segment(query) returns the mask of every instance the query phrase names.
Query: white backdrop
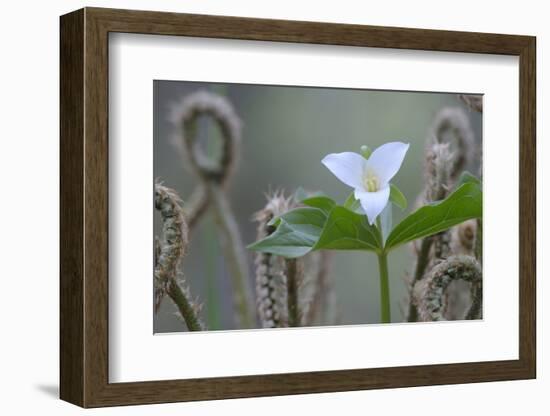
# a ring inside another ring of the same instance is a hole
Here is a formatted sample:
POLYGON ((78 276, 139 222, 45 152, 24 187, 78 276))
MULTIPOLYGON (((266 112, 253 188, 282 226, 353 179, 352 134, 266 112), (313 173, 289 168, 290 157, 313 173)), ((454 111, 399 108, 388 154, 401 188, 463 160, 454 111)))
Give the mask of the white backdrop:
MULTIPOLYGON (((0 303, 3 330, 0 359, 2 397, 0 408, 6 414, 42 413, 59 415, 80 413, 80 409, 57 400, 58 370, 58 34, 58 16, 84 5, 308 20, 538 35, 538 106, 539 214, 548 209, 548 196, 541 193, 548 171, 542 167, 542 160, 550 159, 550 147, 544 143, 544 105, 550 98, 550 85, 545 75, 550 69, 544 66, 550 54, 550 29, 547 25, 544 2, 526 1, 509 5, 502 1, 484 2, 465 0, 446 8, 436 1, 399 1, 368 4, 351 0, 303 2, 281 0, 260 2, 240 0, 146 1, 83 1, 53 0, 49 2, 22 1, 5 5, 1 17, 3 59, 0 68, 2 119, 0 125, 3 148, 0 154, 0 177, 4 198, 0 214, 3 291, 0 303)), ((420 415, 434 409, 449 415, 462 415, 476 408, 476 413, 524 414, 541 415, 547 413, 550 366, 543 354, 549 332, 542 332, 542 326, 549 314, 542 300, 549 295, 543 277, 547 263, 543 257, 544 234, 550 232, 547 222, 539 215, 538 281, 539 299, 539 380, 346 393, 149 406, 86 412, 90 414, 194 414, 260 414, 264 415, 305 412, 331 415, 346 408, 346 414, 378 413, 420 415)))

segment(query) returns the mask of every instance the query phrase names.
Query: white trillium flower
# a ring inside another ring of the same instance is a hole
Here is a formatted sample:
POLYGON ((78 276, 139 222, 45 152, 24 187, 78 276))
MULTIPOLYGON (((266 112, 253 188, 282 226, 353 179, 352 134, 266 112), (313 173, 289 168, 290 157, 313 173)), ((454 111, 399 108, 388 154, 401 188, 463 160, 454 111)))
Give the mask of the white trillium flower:
POLYGON ((360 203, 371 225, 372 225, 388 203, 390 195, 390 181, 399 170, 410 144, 399 142, 389 142, 375 149, 368 159, 357 153, 352 152, 332 153, 323 158, 322 163, 341 181, 354 189, 354 196, 360 203))

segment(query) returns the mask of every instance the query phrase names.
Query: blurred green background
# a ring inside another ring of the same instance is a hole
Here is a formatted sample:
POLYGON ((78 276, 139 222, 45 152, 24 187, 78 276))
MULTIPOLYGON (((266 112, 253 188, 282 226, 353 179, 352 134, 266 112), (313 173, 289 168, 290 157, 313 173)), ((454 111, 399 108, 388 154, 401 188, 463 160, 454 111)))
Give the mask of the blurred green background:
MULTIPOLYGON (((154 81, 154 176, 176 190, 185 202, 199 182, 184 164, 181 153, 175 144, 176 130, 169 117, 172 107, 188 94, 200 90, 206 90, 223 95, 231 101, 243 123, 243 132, 240 162, 227 192, 245 243, 249 244, 256 240, 256 228, 250 217, 265 205, 265 192, 282 188, 291 194, 299 186, 309 190, 320 190, 342 203, 351 190, 337 179, 319 162, 327 153, 358 150, 364 143, 372 149, 388 141, 404 141, 411 145, 402 167, 393 181, 407 197, 410 211, 423 186, 423 157, 426 139, 435 116, 443 107, 463 107, 470 118, 477 142, 481 142, 481 114, 468 110, 455 94, 232 84, 224 84, 172 81, 154 81)), ((210 329, 234 329, 230 283, 212 215, 207 213, 193 232, 188 253, 183 262, 183 269, 192 293, 204 303, 202 316, 210 329)), ((361 252, 335 252, 331 276, 336 294, 338 322, 342 324, 379 323, 379 289, 377 261, 375 255, 361 252)), ((410 247, 403 247, 390 254, 389 263, 393 323, 403 321, 402 304, 407 292, 404 278, 414 265, 410 247)), ((175 314, 175 309, 169 299, 165 299, 154 321, 154 332, 176 332, 185 330, 185 326, 175 314)), ((202 117, 199 129, 201 146, 214 154, 219 150, 219 132, 213 121, 202 117)), ((155 214, 154 233, 161 236, 160 216, 155 214)), ((394 207, 394 224, 405 215, 394 207)), ((248 252, 252 279, 253 253, 248 252)))

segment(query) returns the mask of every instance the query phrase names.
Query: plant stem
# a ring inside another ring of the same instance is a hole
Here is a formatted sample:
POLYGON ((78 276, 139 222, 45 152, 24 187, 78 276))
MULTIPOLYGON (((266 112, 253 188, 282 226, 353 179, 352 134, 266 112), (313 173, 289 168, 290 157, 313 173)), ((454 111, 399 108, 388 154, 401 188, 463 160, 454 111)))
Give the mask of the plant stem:
POLYGON ((209 184, 209 191, 214 209, 215 217, 224 236, 224 247, 226 251, 232 278, 234 302, 234 306, 239 318, 240 329, 252 328, 254 324, 252 313, 250 306, 252 299, 246 254, 240 233, 237 223, 226 198, 219 186, 213 184, 209 184))
POLYGON ((207 289, 207 320, 209 329, 213 330, 220 329, 220 315, 219 308, 220 302, 218 278, 218 271, 217 260, 220 253, 220 249, 217 238, 216 226, 212 218, 208 216, 205 222, 205 237, 202 242, 203 247, 206 254, 206 262, 205 269, 207 289))
MULTIPOLYGON (((387 254, 383 249, 382 252, 378 254, 379 269, 380 285, 380 317, 382 323, 391 323, 391 315, 389 285, 388 265, 387 260, 387 254)), ((381 217, 377 216, 377 226, 381 236, 383 236, 381 217)))
POLYGON ((289 327, 296 327, 300 326, 300 313, 298 303, 298 284, 300 269, 299 271, 298 259, 286 259, 287 285, 287 294, 288 316, 288 323, 289 327))
POLYGON ((483 247, 482 240, 482 220, 478 218, 477 223, 477 228, 475 242, 474 250, 476 259, 478 260, 481 265, 482 263, 482 245, 483 247))
POLYGON ((321 310, 327 307, 327 300, 330 289, 328 279, 329 281, 329 270, 331 266, 332 258, 332 252, 324 250, 319 252, 319 268, 314 282, 315 288, 310 305, 304 320, 306 325, 313 325, 316 320, 321 321, 319 319, 321 310))
POLYGON ((382 251, 378 256, 380 279, 380 297, 381 319, 381 323, 391 323, 391 317, 389 279, 388 271, 387 252, 382 251))
POLYGON ((429 262, 429 257, 430 251, 432 244, 432 239, 428 237, 422 240, 420 249, 417 255, 417 259, 416 263, 415 272, 412 280, 410 285, 409 300, 409 310, 407 318, 407 322, 416 322, 418 319, 418 312, 417 308, 412 299, 413 297, 413 290, 415 283, 423 278, 423 277, 429 262))
POLYGON ((188 295, 184 292, 180 286, 175 280, 170 280, 167 293, 177 307, 187 326, 190 331, 200 331, 204 329, 198 317, 196 310, 190 301, 188 295))

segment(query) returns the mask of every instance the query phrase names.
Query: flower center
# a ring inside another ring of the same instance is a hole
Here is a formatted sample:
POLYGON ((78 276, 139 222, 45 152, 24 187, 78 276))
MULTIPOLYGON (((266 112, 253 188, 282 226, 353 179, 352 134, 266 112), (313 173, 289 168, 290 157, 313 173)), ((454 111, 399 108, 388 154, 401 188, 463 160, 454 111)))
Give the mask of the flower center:
POLYGON ((380 184, 377 176, 369 172, 364 176, 363 180, 363 184, 365 188, 368 192, 377 192, 379 189, 380 184))

